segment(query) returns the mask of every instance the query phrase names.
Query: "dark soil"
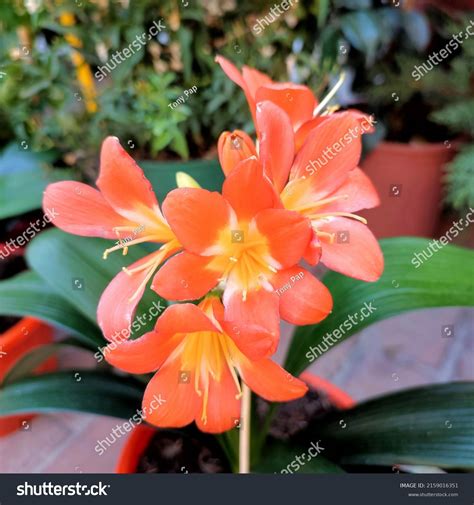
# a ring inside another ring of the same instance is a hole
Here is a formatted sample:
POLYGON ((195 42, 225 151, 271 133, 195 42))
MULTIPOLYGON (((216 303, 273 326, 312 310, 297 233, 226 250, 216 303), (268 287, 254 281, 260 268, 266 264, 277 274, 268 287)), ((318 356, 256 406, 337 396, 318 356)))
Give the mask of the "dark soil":
MULTIPOLYGON (((167 430, 157 430, 149 446, 138 463, 137 473, 220 473, 231 472, 226 458, 220 446, 214 437, 207 435, 194 427, 178 432, 167 430)), ((325 394, 311 389, 304 397, 294 401, 280 404, 275 411, 269 434, 273 438, 284 441, 304 441, 306 436, 310 441, 311 435, 305 431, 311 424, 321 416, 335 410, 325 394)), ((257 416, 262 420, 269 409, 269 404, 263 400, 257 398, 256 407, 257 416)))
POLYGON ((230 468, 223 452, 215 438, 200 432, 194 427, 183 432, 177 432, 169 430, 158 430, 138 464, 137 473, 221 473, 230 472, 230 468))

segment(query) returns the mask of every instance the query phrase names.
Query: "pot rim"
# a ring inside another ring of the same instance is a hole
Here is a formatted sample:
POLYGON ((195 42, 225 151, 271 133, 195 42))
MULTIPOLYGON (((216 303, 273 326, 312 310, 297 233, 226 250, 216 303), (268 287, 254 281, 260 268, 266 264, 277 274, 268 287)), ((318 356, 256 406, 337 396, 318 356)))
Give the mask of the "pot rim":
MULTIPOLYGON (((135 473, 140 458, 147 447, 151 439, 158 429, 147 424, 140 424, 134 428, 128 437, 120 453, 116 467, 115 472, 120 474, 135 473)), ((335 406, 341 409, 347 409, 355 406, 355 401, 345 392, 337 386, 326 380, 307 371, 301 374, 300 378, 309 385, 316 389, 323 390, 328 396, 335 406)))
POLYGON ((369 155, 378 150, 387 151, 391 153, 405 153, 410 152, 411 154, 416 153, 439 153, 451 148, 458 149, 462 143, 460 140, 449 140, 450 146, 448 148, 444 142, 434 142, 412 141, 406 143, 394 141, 385 141, 385 140, 378 143, 373 150, 372 150, 367 154, 369 155))

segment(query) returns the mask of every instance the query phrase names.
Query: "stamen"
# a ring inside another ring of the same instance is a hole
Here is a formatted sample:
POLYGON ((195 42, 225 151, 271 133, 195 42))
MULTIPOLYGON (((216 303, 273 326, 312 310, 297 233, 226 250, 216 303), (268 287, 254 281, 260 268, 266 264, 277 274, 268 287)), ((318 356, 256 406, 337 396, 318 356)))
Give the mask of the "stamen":
POLYGON ((151 241, 159 239, 159 237, 155 235, 150 235, 145 237, 144 237, 130 241, 123 243, 125 242, 119 241, 121 242, 117 245, 111 248, 106 249, 103 254, 103 259, 106 260, 109 254, 110 253, 121 249, 128 248, 130 246, 145 242, 151 241))
POLYGON ((275 268, 270 265, 264 261, 262 257, 255 252, 255 251, 250 250, 245 252, 259 265, 273 272, 276 272, 275 268))
POLYGON ((329 217, 340 217, 338 216, 352 218, 361 222, 364 224, 367 224, 367 220, 364 218, 355 214, 344 212, 332 212, 334 213, 330 213, 312 214, 307 217, 313 220, 323 219, 329 217))
POLYGON ((318 105, 315 109, 313 113, 313 117, 314 117, 318 116, 320 112, 324 109, 329 102, 337 92, 342 85, 345 79, 345 72, 342 72, 336 84, 335 85, 329 92, 326 96, 318 105))
POLYGON ((240 399, 242 395, 242 391, 240 382, 235 370, 233 364, 230 351, 228 345, 227 338, 231 338, 226 336, 220 340, 223 353, 228 366, 232 377, 235 384, 238 392, 235 398, 240 399))
POLYGON ((316 230, 315 231, 318 236, 325 237, 329 238, 330 242, 333 243, 335 239, 336 234, 322 231, 316 230))
POLYGON ((201 418, 203 424, 207 424, 207 409, 209 393, 209 383, 207 383, 204 392, 203 404, 203 408, 201 418))
POLYGON ((331 203, 335 201, 342 200, 347 200, 350 196, 346 194, 342 195, 339 195, 332 197, 327 198, 313 203, 309 203, 304 205, 292 207, 290 210, 302 212, 309 210, 311 210, 326 204, 331 203))

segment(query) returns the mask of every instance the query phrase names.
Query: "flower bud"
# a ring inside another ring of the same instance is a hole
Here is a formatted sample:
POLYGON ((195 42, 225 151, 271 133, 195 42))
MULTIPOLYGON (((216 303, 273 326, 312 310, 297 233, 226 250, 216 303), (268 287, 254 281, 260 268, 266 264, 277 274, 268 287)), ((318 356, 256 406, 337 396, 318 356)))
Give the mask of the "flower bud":
POLYGON ((252 156, 256 156, 256 152, 254 144, 251 138, 244 132, 240 130, 236 130, 233 132, 223 132, 219 138, 218 145, 218 151, 219 159, 223 172, 227 176, 236 165, 240 162, 247 159, 252 156))

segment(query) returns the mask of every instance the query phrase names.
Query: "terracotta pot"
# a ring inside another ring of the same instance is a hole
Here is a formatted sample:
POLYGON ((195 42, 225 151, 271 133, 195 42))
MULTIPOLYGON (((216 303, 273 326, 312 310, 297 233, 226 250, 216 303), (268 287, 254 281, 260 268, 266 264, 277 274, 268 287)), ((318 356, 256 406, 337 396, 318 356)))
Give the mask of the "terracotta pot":
MULTIPOLYGON (((140 459, 156 431, 156 429, 146 425, 137 425, 128 437, 119 457, 118 463, 116 467, 116 473, 135 473, 140 459)), ((327 381, 308 372, 305 372, 299 377, 311 387, 324 391, 335 406, 340 409, 344 409, 351 408, 355 403, 353 399, 346 393, 334 385, 327 381)))
MULTIPOLYGON (((0 350, 2 354, 0 356, 0 384, 11 369, 23 356, 36 347, 54 342, 53 341, 53 329, 48 325, 40 321, 33 318, 28 317, 21 320, 1 335, 0 336, 0 350)), ((8 416, 0 417, 0 436, 4 436, 20 428, 35 416, 26 414, 19 416, 8 416)), ((54 370, 57 365, 55 358, 50 358, 35 370, 35 374, 54 370)))
POLYGON ((442 175, 443 167, 453 156, 454 147, 443 143, 429 144, 383 142, 367 156, 361 167, 371 179, 379 193, 381 203, 379 207, 357 213, 367 219, 369 227, 378 238, 401 236, 418 236, 431 237, 435 234, 439 221, 442 196, 442 175))

